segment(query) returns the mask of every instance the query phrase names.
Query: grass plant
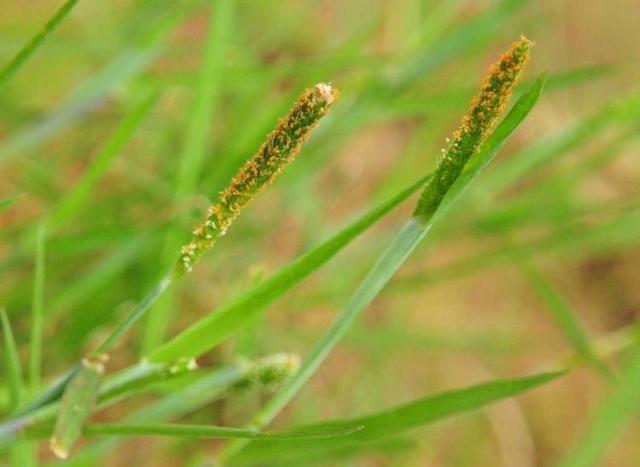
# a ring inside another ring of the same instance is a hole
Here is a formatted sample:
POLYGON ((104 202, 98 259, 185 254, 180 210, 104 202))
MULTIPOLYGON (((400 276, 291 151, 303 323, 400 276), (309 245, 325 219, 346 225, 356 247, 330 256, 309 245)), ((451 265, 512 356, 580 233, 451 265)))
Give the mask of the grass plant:
POLYGON ((0 168, 4 174, 0 198, 0 303, 3 373, 0 388, 0 463, 12 466, 69 465, 80 467, 127 461, 141 464, 247 466, 322 465, 441 465, 513 464, 513 445, 533 447, 517 459, 564 467, 602 465, 640 456, 639 448, 614 443, 625 431, 634 434, 640 369, 636 319, 619 309, 633 305, 624 280, 634 280, 640 218, 636 165, 627 158, 637 144, 640 98, 635 88, 588 106, 569 122, 557 102, 630 72, 622 63, 595 63, 523 77, 526 66, 539 70, 550 55, 545 12, 532 9, 527 0, 498 0, 471 9, 466 2, 397 0, 382 10, 357 0, 337 15, 333 5, 321 11, 310 2, 144 1, 125 7, 72 1, 55 2, 54 15, 33 22, 28 33, 0 50, 0 168), (477 73, 522 29, 540 40, 536 47, 522 34, 491 67, 473 98, 477 73), (550 428, 561 416, 577 434, 568 438, 550 428), (34 81, 51 67, 51 89, 34 81), (453 133, 451 116, 464 115, 453 133), (131 439, 144 448, 135 456, 131 439), (87 63, 75 73, 63 68, 87 63))

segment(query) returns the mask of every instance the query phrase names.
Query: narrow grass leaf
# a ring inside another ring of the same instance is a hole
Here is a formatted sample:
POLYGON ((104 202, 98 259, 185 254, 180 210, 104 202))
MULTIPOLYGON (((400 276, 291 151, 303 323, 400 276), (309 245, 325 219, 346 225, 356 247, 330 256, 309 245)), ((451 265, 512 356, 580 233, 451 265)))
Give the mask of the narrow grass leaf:
MULTIPOLYGON (((233 28, 232 23, 234 5, 232 0, 222 0, 210 6, 209 26, 198 83, 193 97, 182 154, 178 159, 177 177, 175 191, 176 202, 181 202, 184 197, 195 192, 200 175, 211 131, 211 126, 219 95, 226 46, 233 28)), ((163 340, 170 323, 170 317, 173 306, 173 292, 169 291, 149 313, 145 327, 142 348, 143 354, 159 345, 163 340)), ((167 233, 162 256, 163 267, 169 268, 175 260, 176 252, 184 236, 181 230, 176 226, 167 233)))
MULTIPOLYGON (((586 257, 587 255, 602 254, 636 246, 638 242, 637 232, 640 227, 640 210, 635 208, 629 210, 607 222, 593 226, 585 226, 584 223, 578 222, 556 229, 548 235, 529 244, 520 246, 530 255, 541 257, 545 255, 558 255, 578 257, 586 257)), ((513 253, 509 247, 502 246, 475 254, 441 267, 435 268, 431 271, 417 273, 398 280, 394 283, 400 290, 405 287, 411 287, 417 284, 430 284, 463 276, 483 269, 510 259, 513 253)))
POLYGON ((499 166, 483 180, 481 186, 483 194, 492 194, 500 192, 531 173, 559 160, 561 155, 570 154, 571 150, 587 142, 616 123, 636 122, 640 113, 640 95, 634 93, 627 96, 623 99, 607 104, 592 115, 581 120, 570 128, 555 135, 548 136, 529 146, 511 160, 509 164, 503 164, 499 166))
POLYGON ((265 311, 267 307, 318 269, 372 225, 422 187, 428 179, 428 175, 368 212, 360 218, 255 287, 228 304, 206 316, 151 353, 149 358, 154 361, 168 361, 197 356, 210 349, 233 334, 237 330, 250 322, 265 311))
MULTIPOLYGON (((150 14, 141 17, 137 26, 143 25, 152 30, 150 34, 145 34, 144 39, 133 44, 78 86, 73 89, 63 100, 45 115, 19 131, 15 132, 0 145, 0 166, 15 157, 22 157, 36 149, 79 120, 116 89, 125 85, 149 66, 158 55, 169 33, 196 5, 200 4, 202 0, 182 2, 178 5, 173 2, 164 2, 169 4, 163 11, 162 17, 158 20, 149 21, 150 14)), ((155 4, 149 8, 158 9, 155 4)))
POLYGON ((53 32, 62 21, 71 11, 79 0, 67 0, 48 21, 40 32, 33 36, 31 40, 26 44, 0 72, 0 88, 15 74, 43 43, 49 34, 53 32))
POLYGON ((492 160, 498 151, 536 103, 544 84, 544 77, 541 77, 528 92, 524 94, 509 114, 488 139, 480 153, 473 160, 473 164, 458 177, 444 197, 438 209, 426 226, 420 222, 410 221, 404 228, 363 281, 330 330, 316 346, 301 370, 286 386, 263 407, 253 422, 260 426, 268 422, 290 401, 312 375, 364 308, 375 298, 430 228, 438 223, 452 204, 466 188, 492 160))
POLYGON ((70 450, 82 433, 85 423, 92 411, 98 394, 102 377, 104 373, 104 364, 107 358, 103 356, 98 356, 83 359, 80 369, 66 388, 55 425, 54 431, 49 443, 52 452, 60 459, 66 459, 69 455, 70 450))
POLYGON ((492 381, 461 389, 449 391, 425 398, 371 415, 347 420, 339 420, 315 424, 304 428, 312 430, 328 428, 347 429, 362 426, 363 430, 351 435, 351 438, 366 441, 399 434, 403 431, 481 407, 494 402, 508 398, 536 387, 550 382, 562 376, 564 372, 551 372, 525 377, 492 381))
POLYGON ((567 339, 578 355, 608 377, 613 376, 607 365, 597 355, 594 348, 580 322, 572 312, 570 307, 562 295, 544 276, 535 266, 524 252, 513 256, 514 262, 537 294, 545 301, 551 314, 564 333, 567 339))
POLYGON ((16 344, 8 316, 3 308, 0 308, 0 316, 2 324, 4 347, 5 376, 9 393, 9 406, 12 411, 16 409, 22 401, 24 394, 24 389, 22 375, 22 369, 16 344))
POLYGON ((153 91, 126 115, 104 146, 93 159, 82 177, 65 194, 54 206, 47 218, 47 225, 51 230, 63 224, 79 212, 85 204, 89 201, 91 193, 99 180, 130 141, 138 128, 148 115, 157 100, 157 92, 153 91))
POLYGON ((570 450, 564 459, 559 463, 559 467, 583 467, 603 465, 602 458, 608 446, 624 428, 640 411, 640 404, 638 398, 638 389, 640 385, 640 349, 635 345, 619 379, 617 387, 613 391, 602 403, 592 418, 591 422, 574 448, 570 450))
POLYGON ((39 388, 41 378, 42 344, 44 305, 45 262, 45 239, 46 233, 44 225, 40 225, 37 230, 36 237, 35 269, 32 302, 32 314, 30 348, 29 375, 29 381, 31 388, 34 392, 39 388))
POLYGON ((112 251, 94 265, 87 266, 82 277, 69 284, 56 296, 52 298, 49 308, 52 312, 71 308, 79 306, 91 299, 101 288, 107 286, 129 266, 145 254, 149 248, 154 248, 157 244, 156 240, 150 233, 144 233, 140 235, 130 235, 128 239, 115 246, 112 251))
POLYGON ((314 429, 307 429, 299 431, 268 431, 264 432, 248 429, 206 425, 157 424, 97 424, 86 426, 85 435, 92 436, 169 436, 184 438, 196 437, 198 438, 280 440, 321 439, 332 438, 350 435, 362 429, 362 426, 350 426, 345 428, 339 427, 335 428, 331 427, 314 429))
MULTIPOLYGON (((379 442, 385 438, 399 435, 406 431, 463 413, 478 409, 495 402, 509 398, 552 381, 565 374, 561 372, 552 372, 519 378, 496 380, 460 389, 447 391, 373 414, 355 418, 329 421, 300 427, 298 431, 325 429, 351 429, 362 426, 362 430, 353 433, 339 441, 344 445, 379 442)), ((313 452, 330 448, 333 442, 320 440, 310 440, 286 445, 275 442, 252 443, 246 451, 232 458, 231 465, 243 465, 253 463, 267 462, 274 456, 295 456, 301 452, 313 452)))
MULTIPOLYGON (((365 230, 388 211, 405 199, 426 181, 428 177, 368 213, 355 223, 292 263, 281 271, 228 305, 210 314, 196 323, 150 354, 150 359, 158 361, 171 361, 181 358, 197 356, 215 346, 263 312, 265 308, 327 261, 358 235, 365 230)), ((531 110, 537 101, 544 86, 545 77, 541 76, 527 93, 523 95, 508 115, 487 140, 470 169, 460 177, 462 183, 455 183, 451 191, 457 196, 468 183, 472 179, 487 166, 504 143, 531 110)), ((446 201, 450 204, 451 196, 446 201)))
MULTIPOLYGON (((195 263, 215 242, 238 216, 241 210, 248 205, 255 195, 271 183, 296 156, 305 140, 330 108, 337 97, 337 90, 325 83, 320 83, 304 92, 294 104, 287 117, 279 121, 274 131, 268 135, 265 142, 255 155, 243 166, 227 188, 220 195, 219 202, 210 208, 205 222, 194 231, 192 241, 183 247, 179 258, 171 272, 157 283, 110 332, 96 349, 89 359, 93 359, 95 355, 105 354, 130 328, 142 318, 170 285, 183 274, 190 271, 195 263)), ((67 385, 73 386, 74 379, 78 377, 78 367, 81 371, 86 365, 82 364, 74 367, 55 385, 29 405, 29 411, 57 398, 67 385)), ((53 447, 63 454, 68 447, 53 443, 53 447)))
MULTIPOLYGON (((167 419, 178 418, 228 394, 233 393, 245 392, 253 388, 265 388, 271 391, 298 369, 299 357, 294 354, 277 353, 250 361, 246 360, 239 360, 233 365, 207 372, 193 373, 195 381, 184 379, 167 394, 155 402, 144 407, 127 416, 123 421, 127 424, 137 424, 151 422, 159 422, 167 419)), ((101 410, 109 407, 124 398, 150 389, 158 391, 158 384, 179 380, 188 373, 198 370, 194 360, 189 360, 170 364, 156 364, 144 361, 104 380, 100 385, 96 401, 96 409, 101 410)), ((50 422, 60 410, 60 402, 55 402, 42 406, 26 415, 10 421, 0 426, 0 446, 16 441, 16 436, 19 432, 28 431, 32 433, 49 434, 51 430, 50 422)), ((106 445, 113 445, 113 441, 100 443, 92 452, 99 451, 106 445)))
POLYGON ((213 247, 218 239, 226 234, 227 229, 258 193, 274 181, 288 163, 292 162, 311 132, 328 112, 338 95, 337 90, 328 84, 320 83, 306 90, 296 101, 286 117, 279 122, 253 157, 246 162, 226 189, 221 192, 217 203, 209 208, 205 221, 193 231, 193 236, 190 242, 183 246, 178 259, 168 275, 161 279, 142 301, 138 303, 112 331, 97 348, 96 353, 105 353, 136 323, 142 318, 170 285, 184 274, 190 272, 198 260, 213 247))
POLYGON ((0 211, 10 208, 13 204, 14 205, 20 198, 19 194, 18 196, 14 196, 8 197, 0 201, 0 211))
MULTIPOLYGON (((299 372, 290 379, 279 392, 262 407, 250 424, 256 427, 265 427, 289 403, 313 375, 360 315, 382 290, 424 237, 440 220, 449 207, 495 155, 508 136, 512 133, 528 112, 521 110, 520 106, 530 110, 538 99, 529 96, 539 96, 545 78, 540 79, 533 88, 523 96, 502 123, 505 127, 496 129, 499 138, 489 138, 485 145, 491 144, 491 148, 477 155, 471 174, 461 177, 465 164, 477 151, 483 139, 501 112, 528 59, 530 42, 523 36, 491 69, 478 96, 473 100, 469 113, 463 117, 460 127, 454 134, 453 140, 444 151, 435 171, 423 190, 413 215, 382 254, 359 285, 330 328, 315 346, 299 372)), ((222 458, 226 459, 242 449, 244 443, 236 442, 223 451, 222 458)))

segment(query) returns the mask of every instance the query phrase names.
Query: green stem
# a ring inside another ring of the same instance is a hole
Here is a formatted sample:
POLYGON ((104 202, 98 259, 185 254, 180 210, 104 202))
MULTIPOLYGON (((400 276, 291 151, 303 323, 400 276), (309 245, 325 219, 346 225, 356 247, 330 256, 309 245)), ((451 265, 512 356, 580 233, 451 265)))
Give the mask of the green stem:
MULTIPOLYGON (((142 318, 147 311, 159 298, 166 289, 172 284, 173 280, 168 276, 158 282, 156 286, 149 292, 147 296, 134 307, 124 320, 120 322, 117 326, 98 347, 92 354, 94 356, 106 353, 115 344, 119 338, 127 332, 136 322, 142 318)), ((64 375, 28 404, 20 409, 17 414, 18 418, 7 421, 0 429, 0 437, 3 436, 3 428, 9 426, 22 425, 25 420, 32 418, 31 415, 40 409, 45 408, 51 404, 59 400, 68 384, 75 376, 81 364, 77 363, 70 369, 64 375)))
POLYGON ((359 430, 361 426, 354 429, 334 429, 299 431, 267 432, 262 432, 250 429, 205 425, 189 425, 161 423, 162 424, 101 424, 91 425, 86 428, 85 434, 89 436, 111 435, 122 436, 138 436, 151 435, 207 438, 248 439, 293 440, 300 439, 316 439, 347 435, 359 430))
POLYGON ((4 85, 6 81, 12 77, 23 65, 27 60, 44 41, 49 34, 55 29, 74 7, 78 0, 68 0, 54 15, 45 25, 42 31, 35 35, 14 57, 4 68, 0 73, 0 86, 4 85))
POLYGON ((107 352, 117 341, 123 335, 139 320, 144 316, 147 311, 158 299, 174 280, 169 276, 167 276, 159 281, 157 285, 149 292, 147 296, 134 307, 124 320, 119 323, 111 332, 108 336, 98 347, 94 353, 98 354, 107 352))
POLYGON ((43 327, 43 306, 45 271, 45 228, 42 224, 38 229, 36 237, 36 261, 32 307, 32 320, 30 350, 29 375, 31 388, 34 392, 39 388, 41 380, 42 337, 43 327))
MULTIPOLYGON (((506 117, 485 142, 483 148, 468 165, 467 170, 450 181, 450 185, 444 188, 440 186, 436 187, 437 192, 433 199, 438 199, 437 209, 417 210, 417 216, 410 219, 365 278, 336 320, 333 326, 325 335, 300 370, 258 413, 253 420, 251 427, 261 427, 269 423, 275 416, 295 395, 308 380, 359 315, 383 288, 430 229, 439 223, 476 177, 486 168, 509 137, 528 114, 538 100, 545 81, 545 76, 541 75, 536 82, 519 100, 506 117)), ((221 452, 220 460, 224 463, 246 445, 246 441, 236 441, 221 452)), ((429 183, 425 189, 427 193, 435 187, 429 183)), ((437 177, 439 166, 430 182, 437 177)), ((419 203, 425 199, 423 195, 419 203)))
MULTIPOLYGON (((266 425, 287 405, 312 376, 340 340, 351 327, 354 322, 375 298, 405 261, 429 230, 431 224, 426 225, 416 218, 411 218, 404 226, 367 275, 355 292, 332 326, 319 342, 301 368, 258 413, 251 422, 250 426, 257 429, 266 425)), ((221 461, 227 460, 243 447, 246 442, 241 441, 231 444, 221 455, 221 461)))

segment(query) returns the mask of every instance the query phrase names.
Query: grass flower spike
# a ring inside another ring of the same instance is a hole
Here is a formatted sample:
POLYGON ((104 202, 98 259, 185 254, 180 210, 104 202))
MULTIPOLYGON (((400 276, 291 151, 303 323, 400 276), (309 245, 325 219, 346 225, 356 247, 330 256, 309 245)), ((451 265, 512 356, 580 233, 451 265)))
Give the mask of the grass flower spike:
POLYGON ((330 84, 320 83, 304 92, 285 119, 280 120, 276 129, 272 132, 254 157, 245 163, 227 188, 221 192, 217 203, 210 207, 205 222, 194 230, 192 240, 182 247, 180 258, 173 271, 174 277, 178 277, 186 272, 190 272, 199 258, 215 244, 217 238, 224 235, 227 229, 253 197, 272 182, 288 163, 294 159, 302 144, 308 137, 310 132, 327 112, 337 97, 337 92, 330 84))
POLYGON ((415 216, 422 221, 428 220, 438 207, 449 188, 460 174, 471 156, 473 156, 503 110, 515 87, 529 58, 530 49, 533 44, 527 37, 521 36, 520 40, 514 43, 510 49, 492 66, 479 94, 472 100, 469 112, 464 116, 458 129, 454 132, 452 140, 448 140, 448 146, 442 150, 442 156, 433 177, 424 189, 415 212, 415 216))
POLYGON ((262 387, 271 390, 275 390, 290 377, 297 372, 300 366, 300 357, 296 354, 280 352, 261 359, 257 361, 244 363, 249 367, 246 375, 233 385, 233 389, 244 390, 254 387, 262 387))

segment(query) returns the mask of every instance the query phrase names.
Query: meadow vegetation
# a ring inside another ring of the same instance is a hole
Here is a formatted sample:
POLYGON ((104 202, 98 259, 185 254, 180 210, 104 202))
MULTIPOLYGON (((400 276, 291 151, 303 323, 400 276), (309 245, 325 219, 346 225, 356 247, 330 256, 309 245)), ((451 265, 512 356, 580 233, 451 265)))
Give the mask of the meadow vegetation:
MULTIPOLYGON (((607 47, 608 55, 581 60, 559 56, 558 49, 577 51, 573 36, 557 39, 562 24, 588 29, 583 10, 568 8, 561 20, 554 5, 523 0, 406 0, 388 1, 146 0, 131 3, 40 0, 28 5, 12 1, 0 23, 5 45, 0 48, 0 310, 3 372, 0 381, 0 453, 2 465, 304 466, 551 465, 564 467, 636 465, 640 382, 640 331, 637 327, 640 213, 637 152, 640 106, 632 48, 607 47)), ((634 29, 602 22, 610 43, 626 43, 634 29)), ((639 8, 620 0, 629 16, 639 8)))

